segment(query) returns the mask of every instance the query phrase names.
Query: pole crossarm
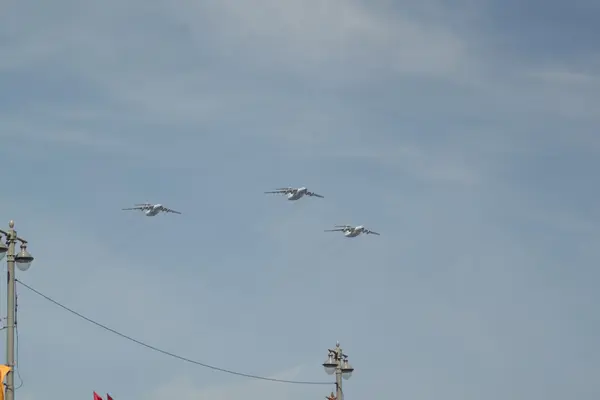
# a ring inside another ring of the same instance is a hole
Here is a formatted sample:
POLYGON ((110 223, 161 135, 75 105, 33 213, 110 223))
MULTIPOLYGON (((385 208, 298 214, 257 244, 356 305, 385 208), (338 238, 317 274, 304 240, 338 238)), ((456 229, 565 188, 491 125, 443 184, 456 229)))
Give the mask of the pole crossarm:
POLYGON ((7 240, 11 240, 12 237, 14 241, 15 240, 18 241, 23 244, 28 244, 28 241, 20 237, 16 236, 16 233, 14 230, 7 232, 1 229, 0 230, 0 234, 1 234, 7 237, 7 240), (11 235, 12 231, 13 233, 14 231, 15 235, 11 235))

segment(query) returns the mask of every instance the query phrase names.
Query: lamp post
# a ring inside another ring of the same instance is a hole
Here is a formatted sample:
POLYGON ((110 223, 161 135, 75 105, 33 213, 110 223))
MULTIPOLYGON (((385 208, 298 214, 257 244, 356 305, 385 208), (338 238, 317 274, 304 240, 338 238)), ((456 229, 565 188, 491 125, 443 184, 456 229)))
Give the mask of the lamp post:
POLYGON ((15 315, 16 311, 15 300, 15 288, 16 284, 15 275, 15 263, 19 270, 24 271, 28 270, 31 264, 34 259, 27 250, 27 241, 17 236, 17 232, 14 229, 14 221, 9 221, 9 228, 8 233, 0 229, 0 261, 7 255, 7 312, 6 365, 11 368, 6 377, 6 400, 14 400, 14 383, 15 345, 15 315), (15 249, 17 241, 21 243, 20 250, 17 255, 15 249), (2 235, 6 236, 6 245, 1 241, 2 235))
POLYGON ((336 400, 343 400, 342 382, 342 378, 346 379, 350 378, 354 369, 348 361, 348 356, 344 354, 340 345, 339 340, 336 345, 335 349, 328 349, 329 354, 327 359, 323 364, 325 371, 328 375, 336 374, 336 400))

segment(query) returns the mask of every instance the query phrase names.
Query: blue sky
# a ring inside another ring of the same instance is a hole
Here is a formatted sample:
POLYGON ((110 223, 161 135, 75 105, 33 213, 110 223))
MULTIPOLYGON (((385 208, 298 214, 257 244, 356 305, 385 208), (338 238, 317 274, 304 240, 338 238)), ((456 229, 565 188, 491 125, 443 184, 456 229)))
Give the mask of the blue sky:
MULTIPOLYGON (((13 219, 37 260, 21 279, 56 300, 133 337, 199 361, 252 374, 298 380, 328 381, 321 367, 327 349, 340 340, 357 372, 345 385, 346 400, 365 398, 457 399, 597 399, 600 394, 599 303, 598 193, 600 100, 600 9, 596 1, 483 1, 435 2, 333 0, 179 1, 24 1, 7 3, 0 18, 0 155, 5 163, 0 220, 13 219), (287 185, 308 187, 327 198, 288 202, 261 192, 287 185), (144 201, 162 203, 185 213, 149 218, 119 209, 144 201), (333 224, 364 224, 383 235, 348 239, 322 232, 333 224)), ((19 292, 20 373, 25 383, 16 395, 23 400, 59 393, 64 400, 84 399, 94 390, 122 399, 321 399, 334 388, 253 381, 208 370, 156 354, 88 324, 22 288, 19 292)), ((0 307, 5 307, 5 287, 1 287, 0 307)))

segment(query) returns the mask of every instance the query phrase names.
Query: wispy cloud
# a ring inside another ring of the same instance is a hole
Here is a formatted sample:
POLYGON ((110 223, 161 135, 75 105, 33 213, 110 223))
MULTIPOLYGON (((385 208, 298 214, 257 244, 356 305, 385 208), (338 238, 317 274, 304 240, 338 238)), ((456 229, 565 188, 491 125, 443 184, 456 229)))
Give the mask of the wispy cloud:
POLYGON ((334 1, 329 3, 292 1, 284 4, 269 0, 262 0, 252 6, 233 1, 196 3, 188 2, 189 6, 177 8, 179 18, 183 19, 197 39, 204 41, 204 34, 199 19, 210 24, 211 30, 223 54, 230 56, 239 53, 253 55, 249 59, 251 63, 271 71, 294 71, 330 79, 346 78, 356 80, 358 71, 363 73, 363 79, 369 79, 369 75, 381 73, 408 73, 418 75, 444 75, 458 68, 465 54, 462 40, 448 31, 435 26, 427 27, 425 21, 404 18, 400 15, 390 16, 385 8, 369 7, 361 2, 334 1))
MULTIPOLYGON (((457 108, 451 97, 425 100, 438 109, 443 105, 466 116, 478 113, 481 106, 501 108, 507 119, 522 118, 522 113, 562 113, 566 115, 592 117, 595 92, 582 97, 582 88, 576 83, 559 91, 534 85, 545 72, 533 73, 537 77, 524 85, 523 80, 532 75, 530 70, 513 71, 508 75, 494 74, 494 60, 484 58, 469 44, 473 34, 452 28, 450 21, 444 24, 418 13, 399 13, 388 7, 370 7, 360 2, 331 2, 326 5, 294 1, 283 4, 266 0, 250 6, 234 2, 184 2, 175 7, 157 0, 141 14, 133 12, 133 8, 105 4, 101 7, 74 7, 67 16, 54 11, 63 23, 48 22, 45 31, 11 33, 18 38, 9 58, 13 60, 30 60, 38 48, 37 63, 70 71, 75 83, 82 79, 106 100, 103 105, 95 104, 96 111, 108 110, 113 121, 129 121, 135 125, 129 133, 118 132, 113 135, 153 138, 157 137, 200 137, 215 133, 216 120, 230 121, 231 129, 217 134, 224 137, 268 135, 300 145, 309 137, 333 136, 339 141, 345 138, 331 129, 321 105, 333 105, 345 95, 356 96, 370 84, 396 85, 397 96, 387 99, 392 107, 398 96, 413 98, 412 103, 398 103, 396 110, 400 123, 423 98, 422 90, 401 79, 434 77, 456 83, 465 108, 457 108), (269 110, 271 123, 280 125, 279 132, 266 129, 256 115, 269 110), (306 91, 305 78, 322 87, 306 91), (213 79, 218 71, 225 79, 213 79), (292 116, 302 116, 303 122, 292 116), (190 133, 190 123, 196 126, 190 133)), ((339 107, 334 117, 338 120, 349 114, 348 107, 339 107)), ((80 142, 82 134, 65 136, 80 142)), ((94 132, 95 136, 106 137, 107 132, 94 132)), ((504 131, 507 136, 523 134, 504 131)), ((322 150, 336 151, 334 145, 322 150)), ((360 152, 363 147, 355 147, 354 152, 360 152)))

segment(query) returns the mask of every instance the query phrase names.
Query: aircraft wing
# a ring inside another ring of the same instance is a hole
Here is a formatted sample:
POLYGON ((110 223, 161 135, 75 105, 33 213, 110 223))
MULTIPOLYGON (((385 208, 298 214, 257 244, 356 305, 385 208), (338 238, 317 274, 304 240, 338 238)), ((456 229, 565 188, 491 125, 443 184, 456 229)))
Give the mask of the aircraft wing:
POLYGON ((149 207, 144 205, 143 206, 139 206, 128 208, 124 208, 121 210, 145 210, 149 207))
POLYGON ((266 194, 283 194, 292 192, 296 190, 297 189, 291 188, 277 188, 276 190, 264 192, 266 194))
POLYGON ((307 194, 310 196, 312 196, 320 198, 324 198, 325 197, 321 195, 313 192, 308 192, 307 194))
POLYGON ((326 232, 342 232, 347 228, 340 228, 336 229, 324 230, 326 232))
POLYGON ((181 212, 177 211, 164 207, 162 207, 162 211, 165 212, 169 213, 182 214, 181 212))

